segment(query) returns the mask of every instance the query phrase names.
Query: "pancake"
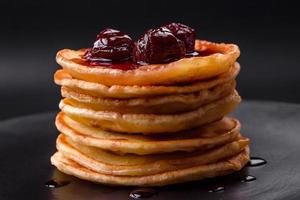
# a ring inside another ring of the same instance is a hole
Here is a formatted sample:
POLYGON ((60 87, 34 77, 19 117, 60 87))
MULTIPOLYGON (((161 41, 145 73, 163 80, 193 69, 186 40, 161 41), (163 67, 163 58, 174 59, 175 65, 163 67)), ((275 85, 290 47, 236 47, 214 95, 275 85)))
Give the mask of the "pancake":
POLYGON ((187 83, 178 85, 162 86, 129 86, 115 85, 109 86, 102 84, 91 82, 86 81, 72 77, 67 71, 63 70, 59 70, 55 72, 54 79, 55 83, 61 86, 69 88, 76 92, 81 94, 85 94, 96 97, 125 99, 128 98, 136 98, 140 97, 143 98, 151 96, 178 94, 183 94, 197 92, 202 90, 209 89, 221 84, 234 80, 239 72, 240 68, 239 64, 237 62, 231 66, 229 70, 221 74, 210 79, 187 83))
POLYGON ((76 143, 67 137, 61 134, 57 140, 57 150, 66 157, 91 170, 99 173, 117 176, 143 176, 156 174, 200 165, 204 165, 217 162, 218 161, 235 155, 243 151, 246 146, 249 145, 249 139, 245 138, 240 138, 233 142, 215 148, 207 151, 181 152, 175 152, 167 154, 147 155, 138 155, 130 154, 122 155, 116 154, 110 151, 106 151, 98 148, 83 145, 76 143))
MULTIPOLYGON (((106 65, 83 58, 88 49, 73 50, 67 49, 60 50, 56 56, 56 61, 63 68, 56 71, 54 77, 55 83, 61 87, 62 100, 59 105, 61 112, 57 115, 55 124, 60 134, 57 138, 56 145, 57 151, 51 158, 51 162, 60 171, 78 178, 108 185, 139 186, 160 186, 221 176, 240 170, 249 160, 249 146, 250 140, 241 135, 241 124, 237 119, 226 117, 242 100, 236 90, 236 78, 241 67, 236 61, 240 54, 239 46, 233 44, 217 43, 201 40, 195 40, 195 53, 173 62, 158 64, 147 64, 139 66, 132 60, 126 61, 127 68, 118 68, 114 58, 110 65, 106 65)), ((107 58, 97 54, 97 59, 107 58)))
POLYGON ((160 186, 202 179, 225 175, 241 169, 249 160, 249 150, 247 146, 246 149, 240 153, 232 157, 221 160, 215 163, 197 166, 181 169, 160 173, 152 175, 142 176, 116 176, 99 173, 89 169, 64 156, 64 155, 59 152, 55 153, 51 158, 52 164, 56 166, 59 170, 67 174, 75 176, 82 179, 88 180, 93 182, 106 184, 111 185, 151 186, 160 186))
POLYGON ((198 149, 204 150, 205 149, 209 149, 236 140, 240 131, 240 124, 238 120, 230 118, 223 118, 222 120, 200 127, 194 129, 166 135, 151 135, 147 136, 141 135, 125 134, 106 131, 96 128, 91 127, 73 120, 61 112, 56 119, 56 125, 59 131, 69 137, 74 141, 83 145, 92 146, 121 153, 132 153, 141 155, 148 154, 166 153, 176 151, 192 151, 198 149))
POLYGON ((158 133, 177 132, 183 130, 185 130, 206 124, 220 119, 234 109, 238 105, 241 100, 239 95, 235 92, 221 99, 205 105, 193 111, 177 114, 164 115, 146 114, 124 114, 116 112, 106 111, 95 111, 84 107, 80 107, 76 104, 72 105, 65 101, 61 101, 59 107, 64 113, 80 122, 84 123, 107 130, 129 133, 158 134, 158 133))
POLYGON ((66 101, 71 102, 68 104, 79 105, 79 107, 85 107, 97 111, 105 110, 106 111, 114 111, 122 113, 150 114, 172 114, 190 111, 200 107, 200 106, 211 102, 221 98, 228 95, 234 91, 236 85, 235 81, 231 81, 226 83, 218 85, 214 87, 209 89, 205 89, 198 92, 185 94, 177 94, 165 96, 149 97, 144 98, 124 99, 116 99, 95 97, 88 95, 76 92, 69 88, 65 87, 61 87, 61 92, 63 97, 67 98, 66 101))
POLYGON ((200 56, 181 59, 170 63, 145 65, 132 70, 124 70, 109 68, 105 66, 89 66, 82 57, 85 54, 86 50, 80 50, 76 51, 68 49, 63 49, 57 53, 56 58, 57 63, 73 77, 77 79, 104 84, 108 86, 117 85, 165 85, 169 85, 211 78, 227 71, 240 55, 240 52, 238 46, 233 44, 215 43, 204 41, 196 40, 195 50, 201 52, 209 52, 210 54, 206 56, 200 56))

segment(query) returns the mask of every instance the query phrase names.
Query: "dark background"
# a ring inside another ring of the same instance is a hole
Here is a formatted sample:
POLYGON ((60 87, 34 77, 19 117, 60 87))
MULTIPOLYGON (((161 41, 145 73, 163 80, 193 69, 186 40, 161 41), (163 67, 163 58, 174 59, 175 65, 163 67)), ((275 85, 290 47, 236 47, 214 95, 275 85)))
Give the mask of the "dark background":
POLYGON ((91 45, 96 35, 102 28, 109 27, 119 29, 129 34, 135 39, 147 29, 170 22, 181 22, 196 28, 198 38, 221 42, 233 42, 239 45, 242 53, 240 59, 242 70, 238 79, 238 89, 244 99, 256 99, 278 101, 296 102, 300 103, 300 71, 299 60, 300 54, 299 47, 300 43, 299 8, 290 1, 262 1, 258 0, 246 1, 235 0, 219 1, 171 1, 161 0, 151 1, 147 0, 133 1, 118 0, 102 1, 74 1, 36 0, 19 1, 13 0, 0 0, 0 119, 57 109, 57 105, 60 99, 59 88, 53 84, 53 73, 59 67, 55 62, 55 54, 59 49, 66 48, 78 49, 91 45))

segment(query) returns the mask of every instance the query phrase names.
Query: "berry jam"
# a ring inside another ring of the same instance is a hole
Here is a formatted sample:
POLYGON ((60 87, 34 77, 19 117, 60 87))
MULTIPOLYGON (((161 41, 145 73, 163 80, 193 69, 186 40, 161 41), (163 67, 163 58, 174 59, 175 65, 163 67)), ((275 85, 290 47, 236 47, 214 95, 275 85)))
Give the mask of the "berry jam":
POLYGON ((184 43, 173 34, 167 27, 161 27, 157 29, 151 29, 146 32, 137 42, 134 47, 133 52, 133 58, 135 62, 142 65, 146 64, 165 63, 171 62, 179 59, 184 57, 186 52, 184 43))
MULTIPOLYGON (((143 65, 138 63, 137 63, 131 60, 129 60, 121 62, 106 62, 92 61, 92 62, 85 59, 72 59, 72 61, 86 66, 93 67, 102 66, 114 69, 127 70, 133 70, 138 68, 143 65)), ((194 51, 194 52, 187 54, 185 54, 184 58, 197 57, 203 57, 208 56, 214 53, 214 52, 205 51, 197 52, 199 51, 194 51)))
MULTIPOLYGON (((72 61, 85 66, 93 67, 97 67, 101 66, 102 67, 106 67, 114 69, 127 70, 133 70, 139 67, 140 65, 136 63, 135 63, 131 60, 129 60, 121 62, 105 62, 95 61, 91 61, 84 59, 73 58, 72 61)), ((88 49, 87 51, 89 51, 88 49)))
POLYGON ((132 51, 134 43, 131 38, 127 35, 117 30, 111 29, 104 29, 104 30, 100 32, 97 36, 96 40, 92 49, 88 50, 84 56, 84 58, 92 62, 120 62, 128 60, 130 60, 132 56, 132 51))
POLYGON ((100 65, 101 66, 108 67, 114 69, 127 70, 132 70, 137 69, 140 65, 130 60, 126 60, 128 61, 121 62, 115 63, 117 62, 90 62, 87 64, 91 67, 95 67, 100 65))

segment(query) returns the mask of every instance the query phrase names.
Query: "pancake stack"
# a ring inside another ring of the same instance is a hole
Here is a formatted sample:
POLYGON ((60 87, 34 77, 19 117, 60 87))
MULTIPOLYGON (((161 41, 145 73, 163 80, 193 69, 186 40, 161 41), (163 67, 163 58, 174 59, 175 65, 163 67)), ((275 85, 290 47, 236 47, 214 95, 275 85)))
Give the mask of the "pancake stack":
POLYGON ((240 103, 241 99, 236 90, 236 83, 235 79, 239 72, 240 67, 236 60, 240 54, 237 46, 232 44, 219 44, 196 40, 196 50, 203 53, 203 56, 182 59, 168 64, 142 66, 136 69, 127 71, 100 66, 89 66, 82 58, 85 50, 74 51, 67 49, 59 51, 57 55, 57 62, 63 67, 55 73, 55 83, 61 86, 62 99, 59 105, 61 111, 56 118, 56 125, 61 134, 57 138, 57 152, 52 156, 51 161, 60 171, 89 181, 112 185, 159 186, 209 178, 225 175, 241 169, 249 160, 249 139, 242 136, 240 132, 241 125, 238 120, 226 116, 240 103))

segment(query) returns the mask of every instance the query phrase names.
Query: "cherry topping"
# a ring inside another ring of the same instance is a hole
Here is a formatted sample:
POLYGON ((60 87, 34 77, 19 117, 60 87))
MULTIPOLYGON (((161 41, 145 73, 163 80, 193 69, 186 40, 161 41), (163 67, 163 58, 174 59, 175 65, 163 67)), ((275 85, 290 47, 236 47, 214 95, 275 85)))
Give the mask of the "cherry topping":
POLYGON ((148 63, 165 63, 180 59, 180 58, 184 57, 186 52, 184 43, 173 34, 167 27, 161 27, 157 29, 151 29, 147 31, 144 35, 142 35, 135 45, 133 51, 133 60, 139 64, 144 65, 148 63))
POLYGON ((131 59, 132 55, 132 51, 134 44, 134 43, 131 38, 127 35, 117 30, 107 28, 102 31, 98 34, 95 42, 93 48, 89 49, 84 56, 84 58, 90 61, 95 62, 106 62, 125 61, 131 59))
POLYGON ((195 30, 192 28, 186 25, 179 23, 172 23, 165 25, 174 35, 182 41, 184 42, 186 50, 187 53, 191 53, 194 52, 195 40, 195 30))

